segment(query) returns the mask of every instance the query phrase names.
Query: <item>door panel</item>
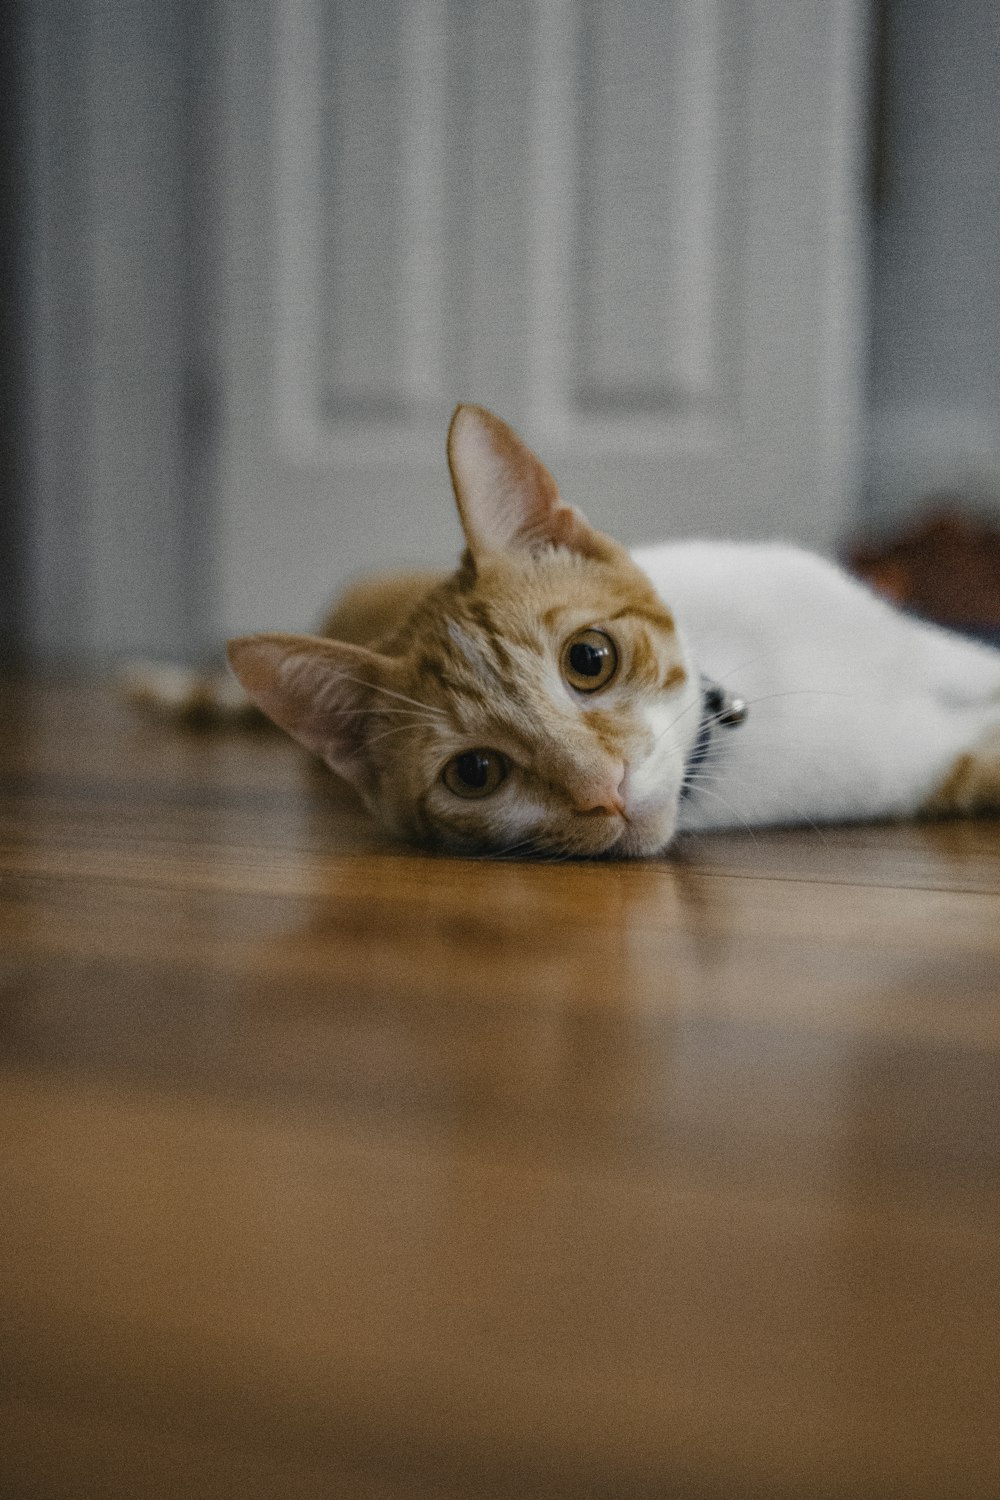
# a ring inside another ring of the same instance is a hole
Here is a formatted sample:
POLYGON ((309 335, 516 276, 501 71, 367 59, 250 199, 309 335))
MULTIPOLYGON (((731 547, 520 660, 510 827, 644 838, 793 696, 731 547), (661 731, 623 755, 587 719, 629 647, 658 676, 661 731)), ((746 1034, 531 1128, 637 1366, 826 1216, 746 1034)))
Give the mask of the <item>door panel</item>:
POLYGON ((225 9, 225 61, 226 420, 221 442, 220 630, 295 624, 314 618, 337 582, 366 567, 452 559, 459 545, 443 454, 449 410, 461 398, 491 404, 539 448, 570 498, 627 541, 687 534, 787 535, 828 548, 847 525, 852 499, 861 281, 857 161, 863 16, 860 1, 614 0, 421 0, 230 3, 225 9))

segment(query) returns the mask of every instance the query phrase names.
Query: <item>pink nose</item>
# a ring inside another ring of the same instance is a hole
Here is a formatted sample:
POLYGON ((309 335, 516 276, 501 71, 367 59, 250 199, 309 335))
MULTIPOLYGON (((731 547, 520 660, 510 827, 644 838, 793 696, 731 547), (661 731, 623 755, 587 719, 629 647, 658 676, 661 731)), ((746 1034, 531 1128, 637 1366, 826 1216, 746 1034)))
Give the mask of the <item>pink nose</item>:
POLYGON ((593 814, 618 815, 628 819, 628 814, 623 795, 625 776, 622 768, 618 768, 606 781, 594 783, 578 788, 573 794, 572 801, 574 810, 579 814, 588 815, 593 814))
POLYGON ((576 812, 581 815, 602 814, 618 815, 627 818, 627 811, 623 798, 617 793, 605 792, 596 794, 592 797, 586 796, 575 798, 573 805, 576 812))

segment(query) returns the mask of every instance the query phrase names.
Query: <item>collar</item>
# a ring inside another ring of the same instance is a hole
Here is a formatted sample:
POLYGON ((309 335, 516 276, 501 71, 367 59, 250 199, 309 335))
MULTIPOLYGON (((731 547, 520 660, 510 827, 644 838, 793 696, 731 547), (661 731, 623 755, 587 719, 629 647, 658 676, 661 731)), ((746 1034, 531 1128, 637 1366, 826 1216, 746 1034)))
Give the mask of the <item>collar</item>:
POLYGON ((715 730, 719 727, 734 728, 743 724, 748 716, 748 704, 743 699, 728 693, 717 683, 703 675, 701 679, 702 697, 702 714, 698 732, 685 766, 681 795, 683 799, 691 795, 693 790, 691 779, 693 773, 704 763, 710 750, 715 730))

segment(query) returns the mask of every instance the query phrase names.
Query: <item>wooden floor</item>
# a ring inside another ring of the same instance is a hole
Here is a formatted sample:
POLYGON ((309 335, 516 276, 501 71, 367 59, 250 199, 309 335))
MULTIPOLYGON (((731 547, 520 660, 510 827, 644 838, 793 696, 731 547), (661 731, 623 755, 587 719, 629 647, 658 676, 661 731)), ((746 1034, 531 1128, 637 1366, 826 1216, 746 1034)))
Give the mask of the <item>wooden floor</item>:
POLYGON ((998 1497, 1000 1488, 1000 826, 987 823, 703 838, 668 862, 635 866, 469 862, 421 857, 384 844, 352 804, 277 736, 179 733, 127 715, 106 694, 7 686, 0 707, 0 1493, 9 1497, 456 1499, 460 1497, 998 1497))

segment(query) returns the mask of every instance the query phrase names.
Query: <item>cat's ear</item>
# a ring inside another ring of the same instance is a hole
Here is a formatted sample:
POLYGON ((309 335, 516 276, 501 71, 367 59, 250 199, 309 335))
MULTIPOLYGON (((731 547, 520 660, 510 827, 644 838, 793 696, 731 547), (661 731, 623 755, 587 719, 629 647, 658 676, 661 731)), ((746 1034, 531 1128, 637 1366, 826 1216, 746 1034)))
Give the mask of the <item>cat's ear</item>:
POLYGON ((366 648, 316 637, 279 634, 260 634, 232 639, 227 645, 228 662, 250 698, 267 716, 348 781, 363 790, 370 777, 367 737, 371 709, 394 665, 386 658, 366 648))
POLYGON ((476 564, 492 554, 550 545, 564 547, 591 557, 606 557, 613 544, 591 526, 579 512, 561 499, 555 480, 543 464, 507 424, 480 406, 459 404, 453 416, 448 435, 448 459, 457 503, 471 558, 476 564))

